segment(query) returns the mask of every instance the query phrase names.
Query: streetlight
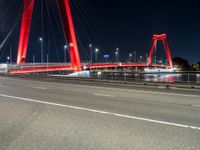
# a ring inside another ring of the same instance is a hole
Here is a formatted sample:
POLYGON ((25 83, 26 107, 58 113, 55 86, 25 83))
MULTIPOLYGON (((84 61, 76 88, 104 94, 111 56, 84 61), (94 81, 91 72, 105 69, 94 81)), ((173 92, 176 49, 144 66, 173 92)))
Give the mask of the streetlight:
POLYGON ((95 50, 95 57, 97 63, 99 49, 97 47, 95 50))
POLYGON ((9 55, 8 57, 7 55, 7 63, 9 63, 10 59, 9 55))
POLYGON ((132 53, 129 54, 130 62, 132 62, 132 53))
POLYGON ((140 62, 142 62, 143 57, 141 55, 140 58, 140 62))
POLYGON ((93 60, 93 48, 92 44, 89 44, 90 52, 91 58, 90 62, 91 60, 91 64, 93 60))
POLYGON ((66 51, 68 47, 66 46, 68 45, 64 45, 64 61, 66 64, 66 54, 67 52, 66 51))
POLYGON ((44 61, 43 56, 44 51, 43 53, 43 38, 41 37, 40 36, 39 40, 41 43, 41 63, 45 62, 44 61))
POLYGON ((119 52, 119 48, 116 48, 115 56, 116 58, 116 62, 118 62, 119 52))
POLYGON ((157 62, 157 58, 158 57, 154 56, 154 61, 155 65, 157 62))
POLYGON ((118 62, 118 58, 119 52, 117 50, 115 53, 116 58, 116 62, 118 62))

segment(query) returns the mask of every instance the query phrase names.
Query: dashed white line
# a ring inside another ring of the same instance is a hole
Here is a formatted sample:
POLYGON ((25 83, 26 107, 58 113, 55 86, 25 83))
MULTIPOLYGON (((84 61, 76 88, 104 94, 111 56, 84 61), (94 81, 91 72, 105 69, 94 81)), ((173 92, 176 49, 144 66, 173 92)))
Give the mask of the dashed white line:
POLYGON ((37 89, 43 90, 47 90, 48 89, 44 87, 32 86, 32 88, 37 89))
MULTIPOLYGON (((153 94, 166 95, 180 96, 184 97, 199 98, 200 98, 200 95, 184 94, 173 93, 165 92, 159 92, 147 90, 141 90, 127 89, 113 88, 101 86, 97 87, 99 86, 82 85, 78 85, 67 83, 52 83, 37 81, 32 81, 24 79, 23 78, 23 82, 27 82, 31 83, 29 82, 36 83, 41 83, 45 84, 43 83, 50 85, 60 85, 58 86, 62 85, 67 86, 80 87, 100 89, 118 91, 134 92, 143 93, 153 94)), ((8 79, 11 80, 16 80, 14 79, 8 79)))
POLYGON ((125 118, 137 120, 144 121, 148 122, 161 124, 165 125, 169 125, 178 127, 187 128, 193 129, 200 130, 200 127, 187 125, 175 123, 162 121, 150 119, 144 118, 133 116, 121 114, 109 112, 98 110, 92 109, 81 107, 74 106, 61 104, 57 103, 50 102, 38 100, 26 98, 19 97, 13 96, 8 95, 0 94, 0 97, 8 98, 14 100, 18 100, 31 102, 43 104, 62 107, 73 109, 86 111, 91 112, 102 114, 104 114, 114 116, 125 118))
POLYGON ((194 107, 200 107, 200 105, 191 105, 194 107))
POLYGON ((93 93, 93 95, 97 96, 108 97, 114 97, 114 95, 101 94, 97 93, 93 93))
MULTIPOLYGON (((125 91, 132 92, 145 93, 154 94, 165 95, 169 95, 178 96, 187 97, 200 98, 200 95, 183 94, 174 93, 162 92, 151 91, 147 90, 149 91, 141 90, 127 89, 113 88, 101 86, 97 87, 99 86, 82 85, 78 85, 66 83, 47 83, 45 84, 54 85, 59 85, 61 84, 75 87, 79 87, 92 88, 99 89, 110 90, 117 91, 115 90, 120 91, 125 91)), ((35 82, 37 81, 33 81, 31 82, 35 82)), ((38 81, 36 82, 40 82, 40 83, 42 82, 38 81)))

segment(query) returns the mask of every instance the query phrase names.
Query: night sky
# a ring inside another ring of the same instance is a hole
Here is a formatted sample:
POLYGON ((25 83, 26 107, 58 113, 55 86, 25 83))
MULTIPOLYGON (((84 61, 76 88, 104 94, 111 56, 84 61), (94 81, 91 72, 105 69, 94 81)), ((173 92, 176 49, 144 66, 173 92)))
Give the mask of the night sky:
MULTIPOLYGON (((114 55, 116 47, 120 47, 120 60, 127 60, 129 53, 133 53, 133 51, 137 51, 137 56, 144 55, 149 52, 152 35, 155 34, 167 33, 169 45, 173 57, 182 57, 186 59, 191 63, 195 63, 200 60, 200 6, 197 1, 191 0, 186 2, 182 1, 178 1, 144 0, 92 0, 71 0, 71 4, 76 30, 78 37, 79 47, 82 60, 90 60, 88 43, 91 43, 100 49, 100 55, 107 54, 111 56, 110 60, 114 60, 114 55)), ((50 61, 63 61, 63 51, 64 39, 57 9, 55 4, 55 0, 43 0, 48 3, 44 3, 44 24, 45 28, 44 33, 44 38, 45 54, 49 53, 50 61)), ((0 0, 0 43, 8 33, 15 21, 18 21, 18 23, 3 49, 0 52, 0 56, 1 62, 5 60, 7 55, 9 55, 9 47, 12 46, 13 59, 16 59, 16 53, 18 44, 19 36, 20 20, 15 19, 20 12, 23 0, 0 0)), ((41 34, 40 0, 35 0, 35 5, 28 52, 27 61, 31 62, 33 53, 36 56, 38 62, 40 59, 40 44, 38 40, 41 34)), ((157 58, 161 58, 165 59, 165 53, 162 44, 158 43, 157 53, 156 51, 157 58)))

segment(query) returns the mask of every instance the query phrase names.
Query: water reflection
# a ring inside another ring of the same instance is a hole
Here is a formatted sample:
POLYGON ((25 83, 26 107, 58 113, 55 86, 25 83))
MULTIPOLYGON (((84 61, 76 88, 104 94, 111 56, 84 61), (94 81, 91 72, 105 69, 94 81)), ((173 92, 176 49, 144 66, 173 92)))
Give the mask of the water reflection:
POLYGON ((172 83, 177 82, 181 82, 196 83, 200 83, 200 74, 145 74, 144 76, 144 80, 146 81, 161 82, 168 82, 172 83))

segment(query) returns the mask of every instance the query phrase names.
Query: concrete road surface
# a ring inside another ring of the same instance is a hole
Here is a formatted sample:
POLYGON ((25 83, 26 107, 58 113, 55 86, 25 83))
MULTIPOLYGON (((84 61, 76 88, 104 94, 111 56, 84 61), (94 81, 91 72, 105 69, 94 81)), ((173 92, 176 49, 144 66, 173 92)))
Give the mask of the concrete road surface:
POLYGON ((48 81, 6 77, 0 77, 0 150, 136 150, 200 150, 200 92, 170 90, 158 88, 157 89, 101 83, 87 83, 79 81, 52 81, 48 81))

